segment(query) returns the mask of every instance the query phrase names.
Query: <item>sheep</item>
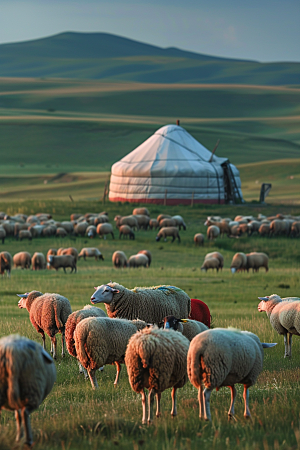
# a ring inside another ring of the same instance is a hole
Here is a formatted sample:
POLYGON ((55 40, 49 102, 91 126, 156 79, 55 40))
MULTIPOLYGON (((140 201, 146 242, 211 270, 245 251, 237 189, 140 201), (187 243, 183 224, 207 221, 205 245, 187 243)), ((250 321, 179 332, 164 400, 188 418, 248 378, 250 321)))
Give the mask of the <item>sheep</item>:
MULTIPOLYGON (((86 305, 82 310, 75 311, 69 315, 65 325, 65 334, 66 346, 68 351, 70 355, 76 358, 77 357, 75 345, 74 334, 75 329, 78 323, 82 320, 88 317, 107 317, 104 311, 97 307, 94 307, 90 305, 86 305)), ((84 374, 85 369, 84 369, 79 362, 79 372, 84 374)))
POLYGON ((161 220, 166 219, 164 218, 171 219, 172 217, 172 216, 165 214, 160 214, 157 218, 158 223, 160 223, 161 220))
POLYGON ((269 319, 272 326, 278 334, 283 335, 285 348, 284 358, 292 356, 291 348, 292 346, 292 335, 300 335, 300 298, 290 297, 281 299, 278 295, 272 294, 271 296, 261 297, 257 297, 261 300, 258 306, 258 311, 261 312, 265 311, 269 319))
POLYGON ((17 425, 16 440, 18 443, 22 437, 23 432, 22 427, 25 432, 25 443, 29 446, 33 444, 33 439, 30 421, 30 414, 37 409, 50 392, 56 379, 56 369, 52 359, 39 343, 18 335, 10 335, 0 338, 0 409, 14 411, 17 425))
POLYGON ((76 248, 74 247, 68 247, 70 248, 65 248, 61 250, 60 255, 72 255, 75 259, 75 263, 77 263, 78 257, 78 252, 76 248))
POLYGON ((204 225, 209 226, 207 227, 214 226, 215 226, 220 229, 219 230, 221 237, 223 237, 226 233, 228 237, 229 236, 231 232, 229 224, 226 222, 215 222, 211 220, 208 218, 205 223, 204 225))
POLYGON ((76 221, 81 217, 83 217, 82 214, 78 213, 73 213, 70 215, 70 219, 72 222, 76 221))
POLYGON ((157 220, 157 219, 150 219, 149 223, 149 227, 151 231, 154 227, 155 231, 159 226, 159 224, 157 220))
POLYGON ((145 215, 134 215, 138 223, 139 228, 142 229, 147 230, 149 226, 150 219, 149 216, 145 215))
POLYGON ((128 235, 130 239, 133 240, 135 239, 135 235, 132 230, 128 225, 121 225, 119 228, 119 238, 120 240, 122 236, 125 237, 125 236, 128 237, 128 235))
POLYGON ((212 240, 216 238, 220 235, 220 230, 218 226, 212 225, 207 228, 207 238, 208 240, 212 240))
POLYGON ((57 256, 61 256, 64 249, 63 247, 62 247, 58 249, 57 252, 57 256))
POLYGON ((194 337, 198 334, 209 329, 206 325, 198 321, 194 320, 182 319, 177 319, 175 316, 171 315, 164 318, 163 324, 165 329, 172 329, 180 332, 191 342, 194 337))
POLYGON ((111 234, 113 239, 114 239, 113 227, 112 226, 110 223, 104 223, 102 224, 98 224, 97 227, 97 233, 99 236, 100 237, 104 236, 104 239, 106 239, 106 235, 109 234, 111 234))
POLYGON ((211 322, 211 316, 210 311, 207 305, 202 301, 198 299, 191 299, 191 310, 189 315, 188 318, 194 320, 201 322, 207 326, 209 328, 210 328, 211 322))
POLYGON ((248 402, 248 391, 249 387, 255 384, 256 380, 262 369, 263 365, 263 348, 271 347, 277 344, 267 344, 261 343, 258 337, 251 332, 232 329, 217 328, 210 329, 199 334, 193 339, 190 345, 187 357, 187 368, 189 380, 198 390, 200 417, 206 420, 211 420, 210 406, 210 396, 214 388, 218 389, 223 386, 228 386, 231 390, 231 402, 228 414, 229 418, 234 417, 234 405, 236 394, 235 384, 240 383, 244 385, 244 394, 243 396, 245 405, 244 414, 245 417, 250 417, 250 412, 248 402), (203 385, 205 386, 204 392, 203 385))
POLYGON ((288 235, 288 231, 289 231, 287 222, 286 222, 283 220, 273 220, 270 224, 270 237, 273 236, 277 236, 283 234, 284 234, 288 235))
POLYGON ((118 317, 130 320, 138 318, 149 323, 157 324, 162 321, 165 316, 170 315, 174 315, 179 318, 188 318, 191 307, 191 302, 189 296, 182 290, 174 286, 156 286, 148 288, 136 287, 132 291, 119 284, 111 282, 105 285, 98 286, 91 298, 91 304, 104 303, 109 317, 114 318, 118 317))
POLYGON ((8 222, 9 221, 4 221, 1 225, 4 230, 5 228, 6 236, 13 236, 14 232, 14 226, 13 224, 8 222))
POLYGON ((87 370, 90 380, 93 389, 97 389, 98 385, 95 374, 96 370, 105 365, 116 363, 117 369, 117 373, 114 385, 117 385, 121 368, 120 363, 124 362, 125 351, 130 337, 137 332, 137 330, 147 326, 147 323, 140 320, 113 319, 105 317, 90 317, 82 320, 77 324, 74 333, 75 347, 78 360, 83 367, 87 370))
POLYGON ((51 254, 48 258, 50 267, 52 267, 57 270, 56 271, 60 268, 63 268, 65 274, 66 272, 66 268, 69 267, 71 268, 71 274, 75 269, 75 273, 77 272, 76 261, 73 255, 62 255, 56 256, 51 254))
POLYGON ((168 239, 166 238, 172 236, 172 242, 174 242, 176 238, 177 238, 179 242, 181 241, 178 228, 176 227, 165 227, 160 229, 156 237, 156 241, 158 241, 163 237, 165 242, 168 239))
POLYGON ((292 225, 291 230, 290 236, 293 237, 299 237, 300 233, 300 222, 298 221, 294 221, 292 225))
POLYGON ((81 222, 76 224, 74 228, 74 231, 75 235, 84 236, 89 225, 87 221, 85 220, 81 222))
POLYGON ((185 231, 186 229, 186 225, 183 219, 180 215, 176 215, 171 217, 173 218, 171 219, 175 220, 176 224, 179 228, 180 231, 182 226, 185 231))
POLYGON ((40 237, 42 236, 43 230, 48 226, 40 224, 42 225, 31 225, 28 229, 30 232, 33 238, 40 237))
POLYGON ((252 268, 253 272, 258 272, 260 267, 265 267, 267 273, 268 271, 268 257, 265 253, 251 252, 250 254, 246 254, 247 258, 247 272, 249 272, 249 269, 252 268))
POLYGON ((22 230, 28 230, 29 228, 28 229, 28 224, 22 223, 17 222, 16 224, 15 222, 14 229, 14 235, 18 240, 19 231, 22 230))
POLYGON ((230 267, 231 271, 233 274, 237 271, 243 271, 247 270, 247 256, 243 253, 239 252, 241 253, 236 253, 233 257, 232 262, 230 267))
POLYGON ((248 223, 248 227, 249 231, 248 233, 250 237, 253 233, 257 232, 258 234, 259 230, 259 229, 261 225, 261 223, 260 222, 256 220, 252 220, 252 221, 248 223))
POLYGON ((220 264, 218 259, 213 257, 207 259, 205 259, 201 268, 201 271, 203 271, 207 272, 208 269, 216 269, 217 273, 219 270, 219 268, 220 264))
POLYGON ((29 269, 31 265, 31 257, 30 253, 24 251, 16 253, 13 257, 13 261, 15 269, 16 268, 20 266, 23 269, 29 269))
POLYGON ((10 277, 11 269, 13 261, 12 257, 10 253, 6 251, 4 251, 0 253, 0 272, 3 277, 5 270, 6 272, 8 277, 10 277))
POLYGON ((1 226, 0 227, 0 240, 2 240, 2 244, 4 244, 5 243, 6 233, 5 229, 1 226))
POLYGON ((56 234, 56 226, 54 225, 50 225, 48 226, 42 230, 42 234, 44 237, 48 237, 55 236, 56 234))
POLYGON ((138 222, 135 216, 122 216, 119 215, 115 216, 114 220, 116 223, 117 228, 118 228, 122 225, 127 225, 134 229, 138 230, 139 229, 138 222))
POLYGON ((134 209, 132 214, 135 215, 145 215, 149 217, 150 217, 150 215, 149 210, 145 207, 139 207, 141 208, 136 208, 134 209))
POLYGON ((128 262, 128 267, 132 268, 143 267, 149 267, 149 261, 148 257, 144 254, 137 254, 129 257, 128 262))
POLYGON ((127 267, 128 263, 127 262, 127 258, 126 254, 122 251, 115 251, 112 256, 112 262, 114 267, 119 268, 127 267))
POLYGON ((32 239, 32 235, 30 231, 28 230, 20 230, 18 236, 18 238, 21 242, 24 239, 28 239, 30 242, 32 239))
POLYGON ((143 254, 147 256, 149 261, 148 263, 148 267, 150 267, 152 260, 152 255, 150 251, 146 250, 141 250, 137 253, 139 254, 143 254))
POLYGON ((166 219, 162 219, 159 223, 159 230, 165 227, 177 227, 177 223, 175 219, 164 218, 166 219))
POLYGON ((37 252, 35 252, 32 258, 32 270, 44 270, 46 267, 46 261, 44 256, 43 253, 37 252))
POLYGON ((219 267, 222 271, 222 269, 224 265, 224 260, 223 255, 219 252, 212 252, 205 255, 205 260, 208 259, 213 258, 217 258, 219 261, 219 267))
POLYGON ((96 226, 101 223, 108 223, 109 221, 108 216, 103 214, 102 215, 98 215, 98 216, 94 218, 94 226, 96 226))
POLYGON ((87 247, 89 248, 82 248, 78 256, 78 261, 82 256, 86 261, 86 257, 95 257, 95 259, 96 261, 102 259, 100 260, 104 260, 104 258, 101 252, 96 248, 92 247, 87 247))
POLYGON ((89 225, 86 230, 86 236, 90 238, 92 238, 96 237, 97 233, 97 229, 95 225, 89 225))
POLYGON ((187 374, 186 365, 189 342, 182 334, 172 330, 165 330, 152 327, 143 330, 135 334, 130 338, 125 355, 125 362, 131 387, 136 392, 141 394, 143 412, 142 421, 143 425, 147 423, 146 414, 146 401, 145 388, 149 390, 148 401, 149 408, 148 415, 148 424, 151 424, 153 417, 153 409, 154 395, 156 395, 156 416, 160 417, 160 404, 161 394, 165 389, 173 388, 171 393, 172 403, 171 416, 177 416, 176 393, 177 389, 183 387, 187 381, 187 374))
POLYGON ((264 223, 262 223, 259 228, 258 232, 260 236, 269 236, 270 234, 270 224, 264 223))
POLYGON ((249 224, 247 223, 245 224, 239 224, 238 227, 238 235, 240 236, 244 234, 250 235, 249 234, 249 224))
POLYGON ((38 217, 34 215, 31 215, 27 217, 26 222, 29 223, 38 223, 39 225, 40 221, 38 217))
POLYGON ((61 332, 62 338, 62 358, 65 354, 65 325, 68 317, 72 312, 71 306, 69 300, 65 297, 55 293, 47 293, 43 294, 38 291, 31 291, 30 293, 18 294, 20 298, 18 305, 20 309, 25 308, 28 310, 31 323, 42 337, 43 343, 43 348, 46 349, 45 337, 45 333, 51 338, 51 353, 53 354, 53 358, 56 359, 57 345, 56 334, 61 332))
POLYGON ((199 245, 203 246, 204 244, 204 235, 202 233, 198 233, 194 235, 194 240, 195 246, 201 246, 199 245))
POLYGON ((74 232, 74 224, 72 222, 68 221, 64 221, 62 222, 61 223, 61 228, 64 228, 67 233, 69 234, 73 234, 74 232))
POLYGON ((239 237, 240 235, 239 225, 234 225, 232 226, 231 227, 231 233, 229 237, 239 237))
POLYGON ((66 230, 64 230, 66 229, 62 227, 58 227, 56 230, 56 236, 59 237, 63 238, 67 236, 68 234, 66 230))

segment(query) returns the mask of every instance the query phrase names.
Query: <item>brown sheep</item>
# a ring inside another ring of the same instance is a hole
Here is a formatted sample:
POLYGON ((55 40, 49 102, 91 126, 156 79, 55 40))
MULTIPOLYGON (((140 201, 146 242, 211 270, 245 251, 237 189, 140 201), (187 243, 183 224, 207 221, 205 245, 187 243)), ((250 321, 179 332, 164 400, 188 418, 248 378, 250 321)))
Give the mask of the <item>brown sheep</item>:
POLYGON ((166 227, 161 229, 160 230, 156 237, 156 241, 158 241, 163 237, 166 242, 167 238, 167 237, 171 236, 173 238, 172 241, 173 243, 177 237, 179 243, 180 241, 179 231, 177 227, 166 227))
POLYGON ((150 217, 150 215, 149 210, 145 207, 139 207, 141 208, 136 208, 134 209, 132 214, 135 215, 145 215, 149 217, 150 217))
POLYGON ((230 268, 232 273, 234 273, 239 271, 243 271, 247 270, 247 256, 243 253, 236 253, 233 257, 232 262, 230 268))
POLYGON ((35 252, 32 258, 32 270, 44 270, 46 267, 46 261, 44 256, 43 253, 37 252, 35 252))
POLYGON ((260 236, 269 236, 270 232, 270 224, 266 223, 262 223, 261 226, 260 226, 258 231, 260 236))
POLYGON ((208 240, 211 240, 216 238, 220 235, 220 231, 219 227, 214 225, 210 225, 207 229, 207 236, 208 240))
POLYGON ((31 265, 31 257, 30 253, 23 251, 18 253, 16 253, 13 257, 13 261, 15 269, 16 268, 20 266, 23 269, 29 269, 31 265))
POLYGON ((121 225, 119 228, 119 239, 126 237, 128 237, 132 240, 136 239, 135 238, 135 235, 132 230, 128 225, 121 225))
POLYGON ((226 222, 215 222, 209 219, 207 219, 205 223, 205 225, 209 227, 211 226, 215 226, 219 228, 221 237, 225 236, 223 235, 226 234, 227 234, 228 237, 231 233, 231 230, 229 224, 226 222))
POLYGON ((0 253, 0 271, 1 275, 4 275, 5 270, 6 272, 8 277, 10 277, 11 269, 13 261, 13 259, 9 252, 5 251, 4 251, 0 253))
POLYGON ((171 218, 172 219, 164 218, 166 219, 162 219, 159 223, 159 229, 161 229, 165 227, 177 227, 177 222, 176 220, 171 218))
POLYGON ((119 268, 127 267, 128 266, 126 254, 122 251, 115 251, 112 256, 112 260, 114 267, 119 268))
POLYGON ((158 223, 160 223, 160 221, 166 218, 170 219, 173 217, 167 214, 160 214, 157 218, 158 223))
POLYGON ((114 239, 113 227, 112 226, 110 223, 105 223, 101 224, 98 224, 97 229, 97 234, 101 237, 103 236, 105 240, 107 234, 111 234, 112 235, 112 239, 114 239))

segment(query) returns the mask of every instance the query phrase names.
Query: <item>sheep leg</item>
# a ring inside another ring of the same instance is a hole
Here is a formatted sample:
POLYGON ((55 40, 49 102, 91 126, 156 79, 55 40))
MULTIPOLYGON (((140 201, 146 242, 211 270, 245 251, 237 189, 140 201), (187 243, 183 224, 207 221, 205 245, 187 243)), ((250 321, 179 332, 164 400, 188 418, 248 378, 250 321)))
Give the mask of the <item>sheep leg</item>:
POLYGON ((63 332, 61 332, 62 347, 62 351, 61 356, 64 357, 65 355, 65 348, 66 344, 65 343, 65 333, 63 332))
POLYGON ((212 391, 207 388, 206 387, 203 394, 204 398, 204 419, 208 421, 209 420, 211 420, 210 403, 210 398, 212 391))
POLYGON ((284 335, 284 343, 285 349, 284 358, 289 357, 289 351, 288 340, 288 336, 286 332, 284 335))
POLYGON ((45 335, 44 331, 42 330, 40 330, 39 333, 41 334, 43 342, 43 349, 46 350, 45 335))
POLYGON ((150 425, 152 423, 153 419, 153 411, 154 397, 155 393, 154 389, 152 389, 149 391, 148 398, 148 425, 150 425))
POLYGON ((81 373, 84 374, 85 377, 87 380, 88 376, 86 369, 82 366, 80 362, 78 360, 79 371, 80 375, 81 373))
POLYGON ((245 384, 244 387, 244 391, 243 396, 245 405, 244 416, 246 418, 250 418, 251 416, 249 406, 249 389, 248 391, 249 386, 245 384))
POLYGON ((231 391, 231 402, 230 407, 228 413, 228 419, 231 419, 234 415, 234 406, 236 395, 236 390, 234 384, 233 386, 229 386, 229 387, 231 391))
POLYGON ((292 357, 292 335, 290 332, 288 335, 289 340, 288 347, 289 357, 292 357))
POLYGON ((97 389, 98 387, 98 385, 96 377, 96 369, 90 369, 89 368, 88 373, 92 387, 93 389, 97 389))
POLYGON ((146 407, 146 396, 144 388, 141 392, 142 402, 143 415, 142 420, 142 424, 146 424, 147 423, 146 414, 147 416, 146 407))
POLYGON ((202 418, 204 417, 204 408, 203 399, 204 401, 203 394, 203 388, 202 384, 201 384, 198 390, 198 394, 199 408, 199 417, 202 418))
POLYGON ((177 415, 177 409, 176 398, 176 394, 177 388, 175 387, 174 386, 171 393, 172 403, 172 407, 171 414, 173 417, 177 415))
POLYGON ((26 444, 30 446, 32 445, 33 441, 31 426, 30 421, 30 417, 28 409, 26 407, 24 408, 23 408, 21 412, 22 416, 22 421, 25 432, 26 440, 26 444))
POLYGON ((119 362, 115 361, 115 365, 117 370, 116 377, 114 382, 114 386, 116 387, 118 383, 119 379, 119 377, 121 370, 121 364, 119 362))
POLYGON ((51 337, 51 341, 53 354, 53 359, 56 359, 57 342, 55 334, 54 337, 51 337))
POLYGON ((16 429, 16 441, 19 442, 22 436, 21 418, 21 414, 20 410, 15 410, 16 429))
POLYGON ((160 417, 161 416, 160 407, 161 393, 159 392, 157 393, 156 394, 156 406, 157 404, 156 413, 156 417, 160 417))

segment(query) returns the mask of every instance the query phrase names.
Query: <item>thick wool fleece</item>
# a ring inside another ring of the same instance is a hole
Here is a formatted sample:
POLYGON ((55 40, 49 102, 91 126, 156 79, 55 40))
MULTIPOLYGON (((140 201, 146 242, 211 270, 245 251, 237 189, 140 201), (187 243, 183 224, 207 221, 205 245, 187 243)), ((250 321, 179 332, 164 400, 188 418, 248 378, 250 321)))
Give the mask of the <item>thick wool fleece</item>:
POLYGON ((190 345, 187 358, 187 369, 189 378, 191 382, 196 388, 200 387, 201 381, 209 390, 223 386, 231 386, 238 382, 250 386, 254 384, 263 367, 263 347, 258 337, 254 334, 247 331, 242 331, 231 329, 216 328, 205 331, 194 338, 190 345))
POLYGON ((188 322, 184 323, 179 323, 179 325, 182 325, 183 330, 179 329, 177 330, 182 332, 183 336, 185 336, 190 342, 197 335, 209 329, 205 324, 194 320, 189 320, 188 322))
POLYGON ((112 318, 118 317, 132 320, 138 318, 152 324, 159 324, 167 315, 173 315, 178 318, 188 318, 191 307, 191 302, 189 297, 185 292, 178 288, 173 286, 158 286, 146 288, 140 287, 136 287, 132 291, 116 283, 108 283, 109 286, 121 292, 114 294, 111 304, 105 304, 108 316, 112 318))
POLYGON ((137 332, 137 330, 147 326, 146 322, 136 321, 131 321, 123 319, 99 318, 87 318, 82 320, 75 328, 74 335, 77 358, 84 368, 88 370, 98 369, 106 364, 111 364, 117 361, 119 362, 124 360, 125 353, 128 342, 131 336, 137 332))
POLYGON ((270 320, 271 326, 276 330, 278 334, 284 334, 288 333, 298 335, 300 335, 300 301, 296 298, 282 299, 275 294, 269 297, 269 300, 264 302, 266 308, 265 310, 270 320))
POLYGON ((69 315, 65 327, 65 332, 66 346, 68 351, 71 356, 77 357, 75 345, 74 334, 75 329, 79 322, 86 318, 91 317, 106 317, 105 312, 99 308, 89 305, 87 305, 81 310, 76 311, 69 315))
POLYGON ((182 334, 172 330, 159 329, 155 327, 151 327, 133 335, 129 341, 125 357, 125 362, 127 369, 130 384, 133 390, 138 393, 142 392, 144 388, 153 389, 157 392, 162 392, 166 389, 173 387, 179 388, 185 385, 187 381, 187 372, 186 365, 189 342, 182 334))

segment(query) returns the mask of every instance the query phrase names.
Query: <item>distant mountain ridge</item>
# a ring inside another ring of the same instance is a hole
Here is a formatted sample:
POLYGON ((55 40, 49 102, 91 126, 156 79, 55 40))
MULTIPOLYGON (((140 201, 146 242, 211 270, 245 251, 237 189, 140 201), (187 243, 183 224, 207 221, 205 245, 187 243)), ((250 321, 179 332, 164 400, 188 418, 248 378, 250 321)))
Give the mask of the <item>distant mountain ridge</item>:
POLYGON ((0 77, 36 77, 96 79, 123 81, 132 81, 162 83, 227 83, 277 85, 300 85, 300 63, 261 63, 254 61, 238 60, 218 57, 186 51, 174 47, 162 48, 107 33, 87 33, 68 32, 35 40, 0 45, 0 77))

